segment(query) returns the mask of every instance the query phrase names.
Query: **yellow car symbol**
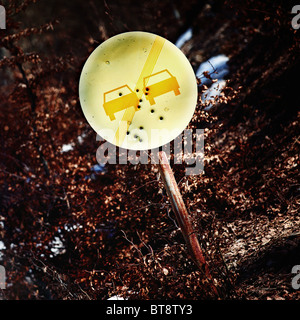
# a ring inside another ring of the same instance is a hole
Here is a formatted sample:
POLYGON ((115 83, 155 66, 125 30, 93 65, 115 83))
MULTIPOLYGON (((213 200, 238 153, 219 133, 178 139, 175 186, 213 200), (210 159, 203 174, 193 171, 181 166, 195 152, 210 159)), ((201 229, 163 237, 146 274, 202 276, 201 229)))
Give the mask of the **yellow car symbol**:
POLYGON ((151 105, 155 104, 155 102, 154 98, 155 98, 168 92, 173 91, 176 96, 180 94, 179 87, 176 77, 175 77, 166 69, 161 71, 154 74, 152 74, 144 78, 144 86, 143 91, 145 95, 147 100, 149 101, 151 105), (147 80, 150 80, 150 78, 164 73, 167 73, 167 78, 163 80, 147 86, 145 85, 147 80))
POLYGON ((137 96, 135 92, 132 91, 128 85, 124 85, 122 86, 114 89, 104 93, 104 102, 103 106, 106 113, 110 118, 111 121, 115 120, 115 113, 128 108, 132 106, 134 106, 136 111, 139 111, 138 107, 139 101, 137 96), (109 101, 107 101, 107 95, 118 91, 119 91, 119 97, 116 98, 109 101), (130 93, 124 95, 122 89, 125 89, 123 88, 128 88, 130 92, 130 93))

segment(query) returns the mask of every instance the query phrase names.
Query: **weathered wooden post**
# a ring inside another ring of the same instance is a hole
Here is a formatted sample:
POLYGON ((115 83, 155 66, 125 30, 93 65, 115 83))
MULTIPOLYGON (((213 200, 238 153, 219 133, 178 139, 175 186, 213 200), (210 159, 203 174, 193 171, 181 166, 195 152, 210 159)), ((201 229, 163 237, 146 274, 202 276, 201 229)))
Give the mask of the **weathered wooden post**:
POLYGON ((203 270, 206 276, 211 283, 214 293, 218 295, 216 288, 212 282, 212 278, 206 261, 201 248, 195 232, 192 225, 190 218, 179 189, 165 152, 161 150, 158 155, 159 157, 159 169, 165 188, 170 199, 171 205, 174 212, 189 251, 193 259, 193 260, 200 270, 203 270))

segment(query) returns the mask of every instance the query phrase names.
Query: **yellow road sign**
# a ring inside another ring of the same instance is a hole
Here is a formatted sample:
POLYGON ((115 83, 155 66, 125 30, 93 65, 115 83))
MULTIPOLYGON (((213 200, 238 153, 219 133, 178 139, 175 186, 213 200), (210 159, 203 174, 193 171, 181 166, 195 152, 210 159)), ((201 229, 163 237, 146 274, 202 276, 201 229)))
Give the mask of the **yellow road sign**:
POLYGON ((197 83, 192 67, 185 56, 177 47, 167 40, 154 34, 143 32, 127 32, 110 38, 95 49, 86 62, 82 71, 79 86, 79 95, 83 111, 89 123, 100 136, 110 142, 124 148, 139 150, 153 149, 171 141, 184 130, 193 115, 197 100, 197 83))

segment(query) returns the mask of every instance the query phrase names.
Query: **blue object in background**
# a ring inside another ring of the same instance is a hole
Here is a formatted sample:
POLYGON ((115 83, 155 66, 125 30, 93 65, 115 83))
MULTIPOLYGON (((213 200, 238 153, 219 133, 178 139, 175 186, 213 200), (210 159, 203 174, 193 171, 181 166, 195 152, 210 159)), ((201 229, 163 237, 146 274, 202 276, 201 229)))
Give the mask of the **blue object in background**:
POLYGON ((201 80, 201 84, 207 84, 211 83, 211 80, 205 77, 203 73, 203 72, 208 71, 209 74, 212 79, 218 79, 220 80, 224 78, 229 72, 229 68, 227 64, 229 60, 229 59, 226 55, 222 54, 221 55, 215 56, 204 62, 200 65, 196 73, 196 77, 200 78, 201 80))

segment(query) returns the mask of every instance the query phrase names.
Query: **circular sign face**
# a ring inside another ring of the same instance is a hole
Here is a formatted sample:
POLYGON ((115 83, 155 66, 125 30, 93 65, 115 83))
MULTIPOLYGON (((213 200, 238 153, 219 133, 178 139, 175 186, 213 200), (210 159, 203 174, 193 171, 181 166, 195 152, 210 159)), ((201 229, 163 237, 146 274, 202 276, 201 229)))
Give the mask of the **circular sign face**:
POLYGON ((105 140, 120 147, 135 150, 144 150, 157 148, 169 142, 175 138, 185 129, 192 117, 197 103, 197 84, 194 72, 189 62, 183 53, 174 44, 159 36, 144 32, 127 32, 113 37, 104 42, 93 51, 84 65, 80 78, 79 89, 80 102, 86 119, 95 131, 105 140))

